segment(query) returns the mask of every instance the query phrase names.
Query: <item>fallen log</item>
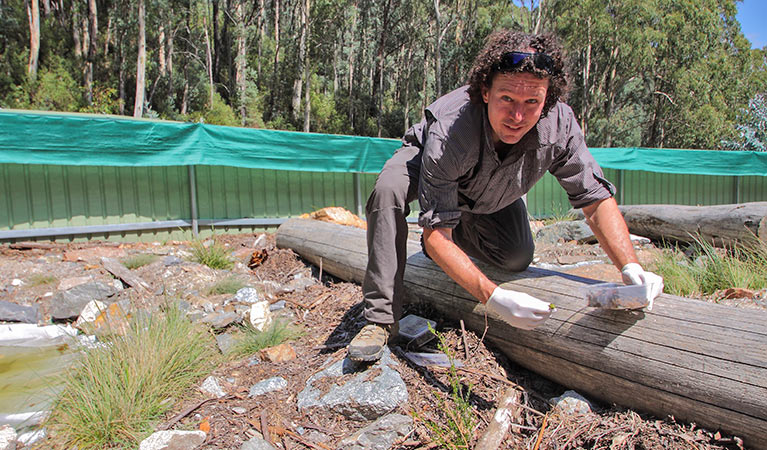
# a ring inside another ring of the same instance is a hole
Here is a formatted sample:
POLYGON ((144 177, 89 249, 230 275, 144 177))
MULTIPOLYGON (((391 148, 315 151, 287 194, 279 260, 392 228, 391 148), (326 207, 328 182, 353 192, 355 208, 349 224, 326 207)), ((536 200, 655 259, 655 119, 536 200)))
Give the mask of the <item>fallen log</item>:
MULTIPOLYGON (((508 288, 525 292, 557 305, 557 310, 543 326, 529 332, 508 326, 492 313, 488 313, 489 328, 486 337, 515 362, 564 386, 605 402, 664 417, 668 415, 743 438, 748 448, 767 450, 767 312, 741 309, 664 294, 657 298, 652 311, 618 311, 598 310, 588 307, 579 290, 598 281, 533 267, 522 273, 505 273, 493 267, 478 264, 490 278, 508 288)), ((325 271, 348 281, 361 282, 367 259, 365 232, 361 229, 294 218, 282 224, 277 232, 277 246, 291 249, 316 266, 322 258, 325 271)), ((419 243, 408 242, 408 258, 405 274, 406 302, 426 302, 446 317, 457 321, 463 319, 468 329, 481 333, 485 324, 485 308, 454 282, 435 264, 421 253, 419 243)))
POLYGON ((484 434, 480 437, 474 450, 494 450, 498 449, 503 441, 510 426, 521 420, 521 409, 519 406, 522 397, 520 392, 517 388, 512 386, 507 389, 501 398, 493 418, 484 434))
POLYGON ((692 242, 696 237, 717 246, 725 246, 730 247, 737 243, 753 246, 757 236, 761 241, 767 242, 767 201, 740 204, 705 206, 668 205, 625 205, 619 207, 631 233, 657 240, 692 242))

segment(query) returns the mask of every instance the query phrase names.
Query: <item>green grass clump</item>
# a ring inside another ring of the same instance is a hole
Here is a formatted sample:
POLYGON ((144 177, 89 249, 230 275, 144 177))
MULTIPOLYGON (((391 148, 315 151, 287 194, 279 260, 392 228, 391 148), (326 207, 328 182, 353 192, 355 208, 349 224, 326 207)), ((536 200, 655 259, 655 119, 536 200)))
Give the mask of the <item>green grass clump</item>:
POLYGON ((725 249, 717 249, 703 239, 695 238, 695 244, 698 249, 691 261, 678 249, 664 251, 656 260, 654 270, 664 278, 664 291, 673 295, 688 296, 710 295, 723 289, 738 288, 757 290, 767 287, 767 243, 759 242, 752 247, 736 246, 725 249))
POLYGON ((246 282, 238 277, 236 276, 229 276, 217 282, 207 290, 207 295, 234 294, 242 288, 246 286, 246 282))
POLYGON ((51 431, 51 440, 59 448, 136 448, 141 440, 152 432, 156 423, 173 404, 175 398, 212 370, 217 362, 217 352, 213 336, 202 326, 190 322, 176 306, 171 306, 163 313, 158 312, 151 316, 132 320, 127 335, 115 337, 105 345, 86 350, 76 364, 64 374, 62 382, 63 389, 56 401, 46 427, 51 431))
POLYGON ((127 257, 122 259, 121 262, 125 267, 131 270, 139 268, 152 263, 157 260, 158 256, 151 254, 138 254, 133 256, 127 257))
POLYGON ((30 286, 37 286, 53 284, 58 282, 58 278, 54 276, 45 274, 33 274, 28 277, 28 282, 30 286))
POLYGON ((192 241, 191 244, 192 250, 192 260, 199 263, 214 269, 221 269, 228 270, 233 267, 233 262, 229 257, 229 252, 227 248, 221 244, 215 242, 207 247, 200 241, 192 241))
POLYGON ((434 392, 438 405, 437 411, 443 411, 446 419, 438 422, 431 419, 423 419, 424 423, 431 432, 433 438, 440 448, 453 449, 463 449, 470 448, 473 433, 478 421, 474 410, 469 401, 471 394, 471 385, 465 386, 460 382, 454 362, 455 358, 443 335, 437 332, 429 324, 429 329, 438 338, 438 349, 446 354, 451 364, 448 374, 451 390, 449 400, 438 392, 434 392))
POLYGON ((290 324, 289 322, 281 320, 274 320, 269 328, 261 332, 250 326, 243 326, 240 333, 235 336, 235 343, 229 354, 232 356, 244 356, 251 355, 263 349, 278 345, 286 341, 296 339, 304 334, 303 330, 290 324))

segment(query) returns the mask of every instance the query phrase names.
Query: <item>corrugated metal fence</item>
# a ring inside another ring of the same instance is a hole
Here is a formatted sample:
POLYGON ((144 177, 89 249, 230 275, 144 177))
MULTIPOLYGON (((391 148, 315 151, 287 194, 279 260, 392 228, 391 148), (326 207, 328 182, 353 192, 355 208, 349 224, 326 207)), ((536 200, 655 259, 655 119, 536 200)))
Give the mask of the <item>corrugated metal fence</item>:
MULTIPOLYGON (((204 233, 244 229, 257 229, 276 225, 282 220, 327 206, 340 206, 360 214, 375 181, 374 174, 328 173, 238 168, 223 166, 196 166, 191 170, 185 166, 154 167, 72 166, 21 164, 0 164, 0 240, 11 241, 36 238, 63 239, 84 238, 146 240, 187 239, 191 237, 192 218, 199 218, 199 225, 204 233)), ((759 201, 767 201, 767 177, 692 175, 606 169, 604 174, 620 189, 617 198, 621 204, 673 204, 704 205, 759 201)), ((552 176, 546 175, 528 195, 528 210, 533 217, 543 217, 564 214, 570 207, 564 192, 552 176)))

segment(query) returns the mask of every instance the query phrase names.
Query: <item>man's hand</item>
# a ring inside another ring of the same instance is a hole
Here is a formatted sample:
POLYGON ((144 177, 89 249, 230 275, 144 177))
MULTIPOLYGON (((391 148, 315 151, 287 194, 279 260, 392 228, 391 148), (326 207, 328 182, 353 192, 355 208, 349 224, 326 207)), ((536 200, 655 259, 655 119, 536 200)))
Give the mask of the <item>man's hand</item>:
POLYGON ((547 320, 552 311, 549 306, 549 304, 527 294, 497 287, 493 292, 486 304, 486 307, 497 314, 506 322, 515 327, 523 329, 530 330, 540 325, 547 320))
POLYGON ((658 296, 663 291, 663 278, 656 274, 651 272, 644 271, 638 263, 629 263, 624 265, 621 271, 623 282, 627 285, 648 285, 648 290, 647 299, 649 303, 647 310, 652 310, 654 298, 658 296))

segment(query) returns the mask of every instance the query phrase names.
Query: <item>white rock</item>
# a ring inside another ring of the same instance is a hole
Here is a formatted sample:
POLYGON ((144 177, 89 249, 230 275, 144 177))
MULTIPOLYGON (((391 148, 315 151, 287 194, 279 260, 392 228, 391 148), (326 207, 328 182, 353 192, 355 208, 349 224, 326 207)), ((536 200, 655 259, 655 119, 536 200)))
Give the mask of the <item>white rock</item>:
POLYGON ((590 402, 578 393, 576 391, 568 390, 560 396, 551 399, 550 402, 554 404, 554 408, 557 408, 567 414, 585 414, 591 412, 593 408, 590 402))
POLYGON ((260 301, 253 304, 250 311, 250 323, 257 331, 263 331, 272 323, 272 319, 268 301, 260 301))
POLYGON ((220 385, 217 378, 210 376, 204 380, 199 389, 204 392, 212 395, 218 398, 221 398, 227 395, 220 385))
POLYGON ((12 286, 21 286, 25 283, 22 280, 18 279, 13 279, 11 283, 12 286))
POLYGON ((103 312, 107 310, 107 305, 99 300, 92 300, 84 307, 75 323, 75 326, 78 327, 86 323, 94 322, 101 314, 103 312))
POLYGON ((0 450, 15 450, 16 446, 17 434, 14 428, 9 425, 3 425, 0 429, 0 450))
POLYGON ((81 277, 72 277, 61 280, 59 284, 57 289, 61 291, 65 291, 77 286, 93 281, 93 278, 90 276, 83 276, 81 277))
POLYGON ((63 326, 59 325, 39 326, 35 324, 0 324, 0 345, 28 347, 33 347, 51 345, 56 345, 67 342, 68 339, 77 335, 77 330, 70 325, 63 326))
POLYGON ((202 431, 165 430, 156 432, 144 440, 140 443, 139 450, 184 450, 197 448, 206 440, 206 433, 202 431))
POLYGON ((18 436, 17 441, 23 443, 25 447, 29 446, 42 439, 46 437, 46 429, 40 429, 32 431, 26 432, 18 436))

